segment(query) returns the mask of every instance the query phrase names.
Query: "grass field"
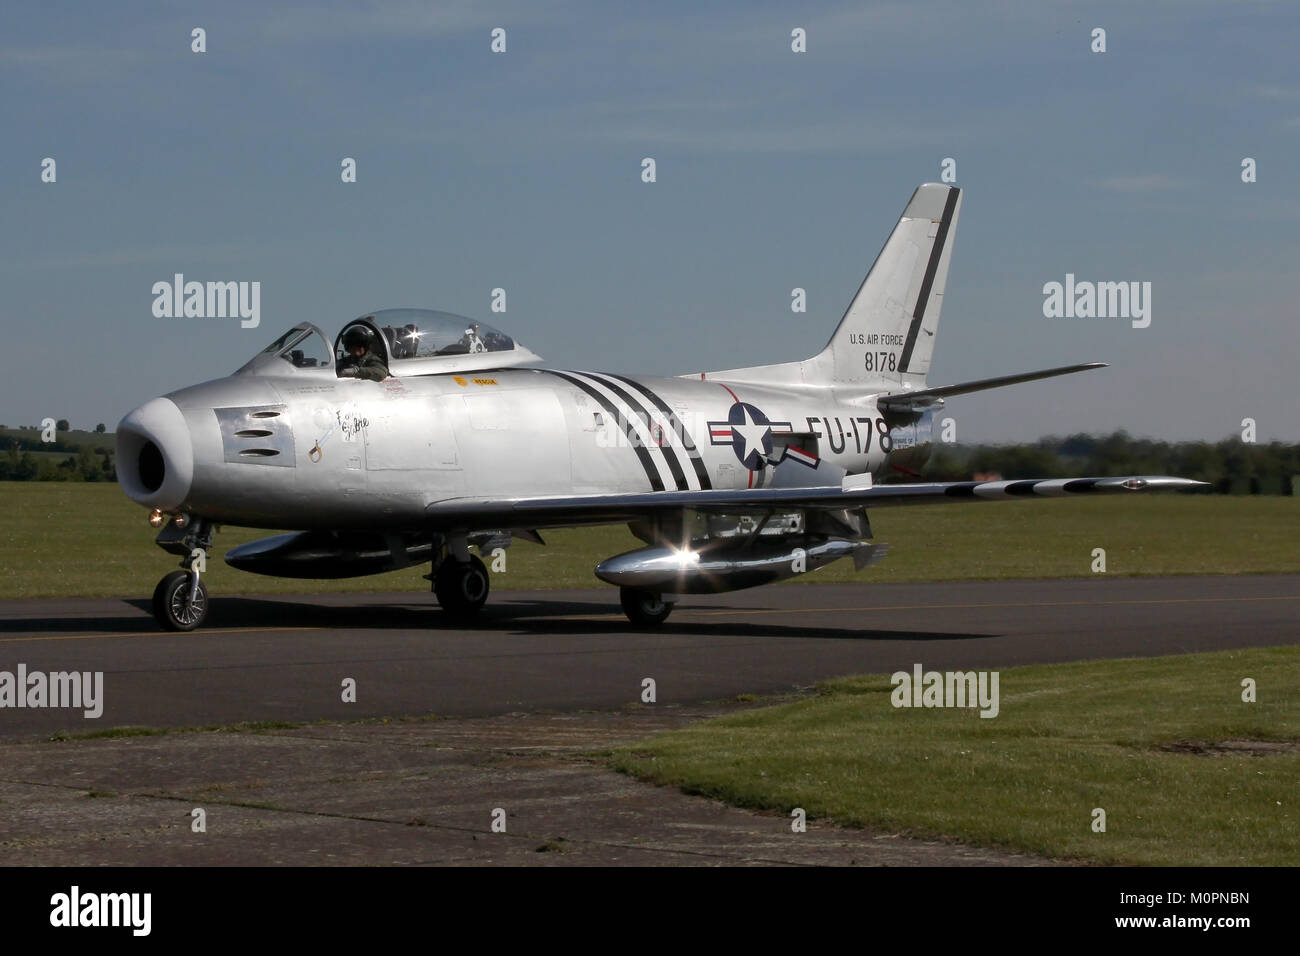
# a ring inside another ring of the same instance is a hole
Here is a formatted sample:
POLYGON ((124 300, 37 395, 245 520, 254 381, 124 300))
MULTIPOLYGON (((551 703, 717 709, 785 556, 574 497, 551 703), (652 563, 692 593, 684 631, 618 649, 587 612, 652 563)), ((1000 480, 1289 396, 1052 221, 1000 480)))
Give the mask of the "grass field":
MULTIPOLYGON (((1138 495, 1108 498, 1007 502, 882 509, 871 512, 875 537, 892 546, 886 561, 857 575, 850 562, 839 562, 793 582, 941 580, 1087 576, 1091 573, 1092 549, 1105 548, 1108 575, 1135 575, 1300 572, 1300 498, 1163 495, 1138 495)), ((144 509, 130 502, 116 485, 44 482, 0 482, 0 598, 73 595, 149 596, 160 577, 179 561, 155 547, 144 509)), ((591 570, 602 558, 640 546, 624 526, 544 532, 547 548, 519 542, 507 552, 507 572, 494 575, 494 587, 513 589, 587 587, 598 583, 591 570)), ((206 580, 213 594, 403 590, 428 591, 424 567, 370 577, 332 581, 285 580, 252 575, 229 568, 218 557, 234 546, 272 533, 230 528, 219 533, 206 580)))
POLYGON ((800 806, 810 818, 1095 862, 1146 865, 1298 865, 1300 856, 1300 647, 1285 647, 1170 657, 1015 668, 1000 673, 1000 714, 985 720, 975 710, 894 708, 889 676, 858 677, 827 683, 813 699, 731 715, 639 743, 614 754, 614 766, 639 778, 785 815, 800 806), (1258 703, 1243 703, 1241 679, 1258 681, 1258 703), (1106 832, 1092 831, 1095 808, 1106 811, 1106 832))

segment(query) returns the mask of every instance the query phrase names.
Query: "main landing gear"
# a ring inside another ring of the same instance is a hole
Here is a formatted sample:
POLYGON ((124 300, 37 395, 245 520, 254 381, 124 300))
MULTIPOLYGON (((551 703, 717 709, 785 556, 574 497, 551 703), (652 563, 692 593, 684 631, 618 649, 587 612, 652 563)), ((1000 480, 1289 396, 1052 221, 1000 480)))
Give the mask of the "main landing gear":
POLYGON ((426 576, 432 583, 432 589, 444 613, 454 620, 466 620, 476 616, 487 601, 490 585, 488 570, 479 558, 470 553, 468 537, 464 535, 449 535, 446 541, 446 548, 431 574, 426 576))
POLYGON ((673 608, 672 600, 666 600, 664 595, 629 587, 621 587, 620 592, 621 605, 630 622, 639 627, 654 627, 663 623, 669 616, 673 608))
POLYGON ((181 570, 172 571, 160 580, 153 594, 152 605, 153 615, 165 630, 186 632, 194 630, 204 623, 208 609, 208 592, 200 576, 206 569, 206 557, 214 538, 214 526, 208 520, 181 515, 176 517, 158 537, 157 544, 172 553, 182 555, 181 570))
POLYGON ((450 555, 443 560, 434 574, 432 588, 442 609, 451 616, 463 619, 473 617, 486 603, 490 587, 488 572, 484 564, 478 557, 470 555, 466 561, 460 561, 450 555))

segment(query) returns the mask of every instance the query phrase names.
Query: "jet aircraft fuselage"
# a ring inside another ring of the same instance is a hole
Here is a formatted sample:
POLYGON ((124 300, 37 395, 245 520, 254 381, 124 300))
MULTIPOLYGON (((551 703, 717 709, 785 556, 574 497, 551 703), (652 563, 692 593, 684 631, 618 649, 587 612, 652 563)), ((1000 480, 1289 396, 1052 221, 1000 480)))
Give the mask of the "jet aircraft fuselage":
POLYGON ((310 368, 279 376, 252 371, 177 391, 142 408, 135 419, 156 438, 165 472, 147 477, 159 487, 142 502, 168 511, 181 505, 218 523, 281 529, 406 529, 428 523, 428 505, 444 499, 755 488, 770 484, 778 471, 792 483, 830 468, 840 475, 883 471, 888 451, 912 451, 917 429, 891 430, 871 395, 844 403, 829 389, 797 391, 704 379, 634 377, 566 370, 510 369, 369 381, 336 377, 332 368, 310 368))

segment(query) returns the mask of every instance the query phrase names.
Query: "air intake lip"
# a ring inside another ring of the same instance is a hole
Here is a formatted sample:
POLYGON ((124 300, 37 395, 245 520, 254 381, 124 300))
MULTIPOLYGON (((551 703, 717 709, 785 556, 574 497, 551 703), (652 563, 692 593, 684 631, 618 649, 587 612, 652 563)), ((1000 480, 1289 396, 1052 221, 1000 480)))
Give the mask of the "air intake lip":
POLYGON ((147 507, 170 511, 180 509, 189 496, 194 474, 194 455, 189 426, 182 412, 172 400, 162 397, 153 399, 130 412, 118 425, 116 433, 116 472, 123 491, 132 500, 147 507))

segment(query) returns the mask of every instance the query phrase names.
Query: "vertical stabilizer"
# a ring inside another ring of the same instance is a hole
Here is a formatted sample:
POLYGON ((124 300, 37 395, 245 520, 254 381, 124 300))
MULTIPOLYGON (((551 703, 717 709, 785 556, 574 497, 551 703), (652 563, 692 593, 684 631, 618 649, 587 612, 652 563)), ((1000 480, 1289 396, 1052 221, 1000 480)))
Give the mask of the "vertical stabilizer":
POLYGON ((823 351, 809 360, 788 363, 705 373, 705 378, 771 384, 798 384, 886 391, 924 388, 934 347, 961 203, 961 190, 954 186, 929 182, 917 188, 823 351))
POLYGON ((934 348, 961 200, 958 187, 931 183, 918 187, 823 352, 811 361, 828 372, 833 384, 880 383, 894 389, 905 386, 924 388, 934 348))

